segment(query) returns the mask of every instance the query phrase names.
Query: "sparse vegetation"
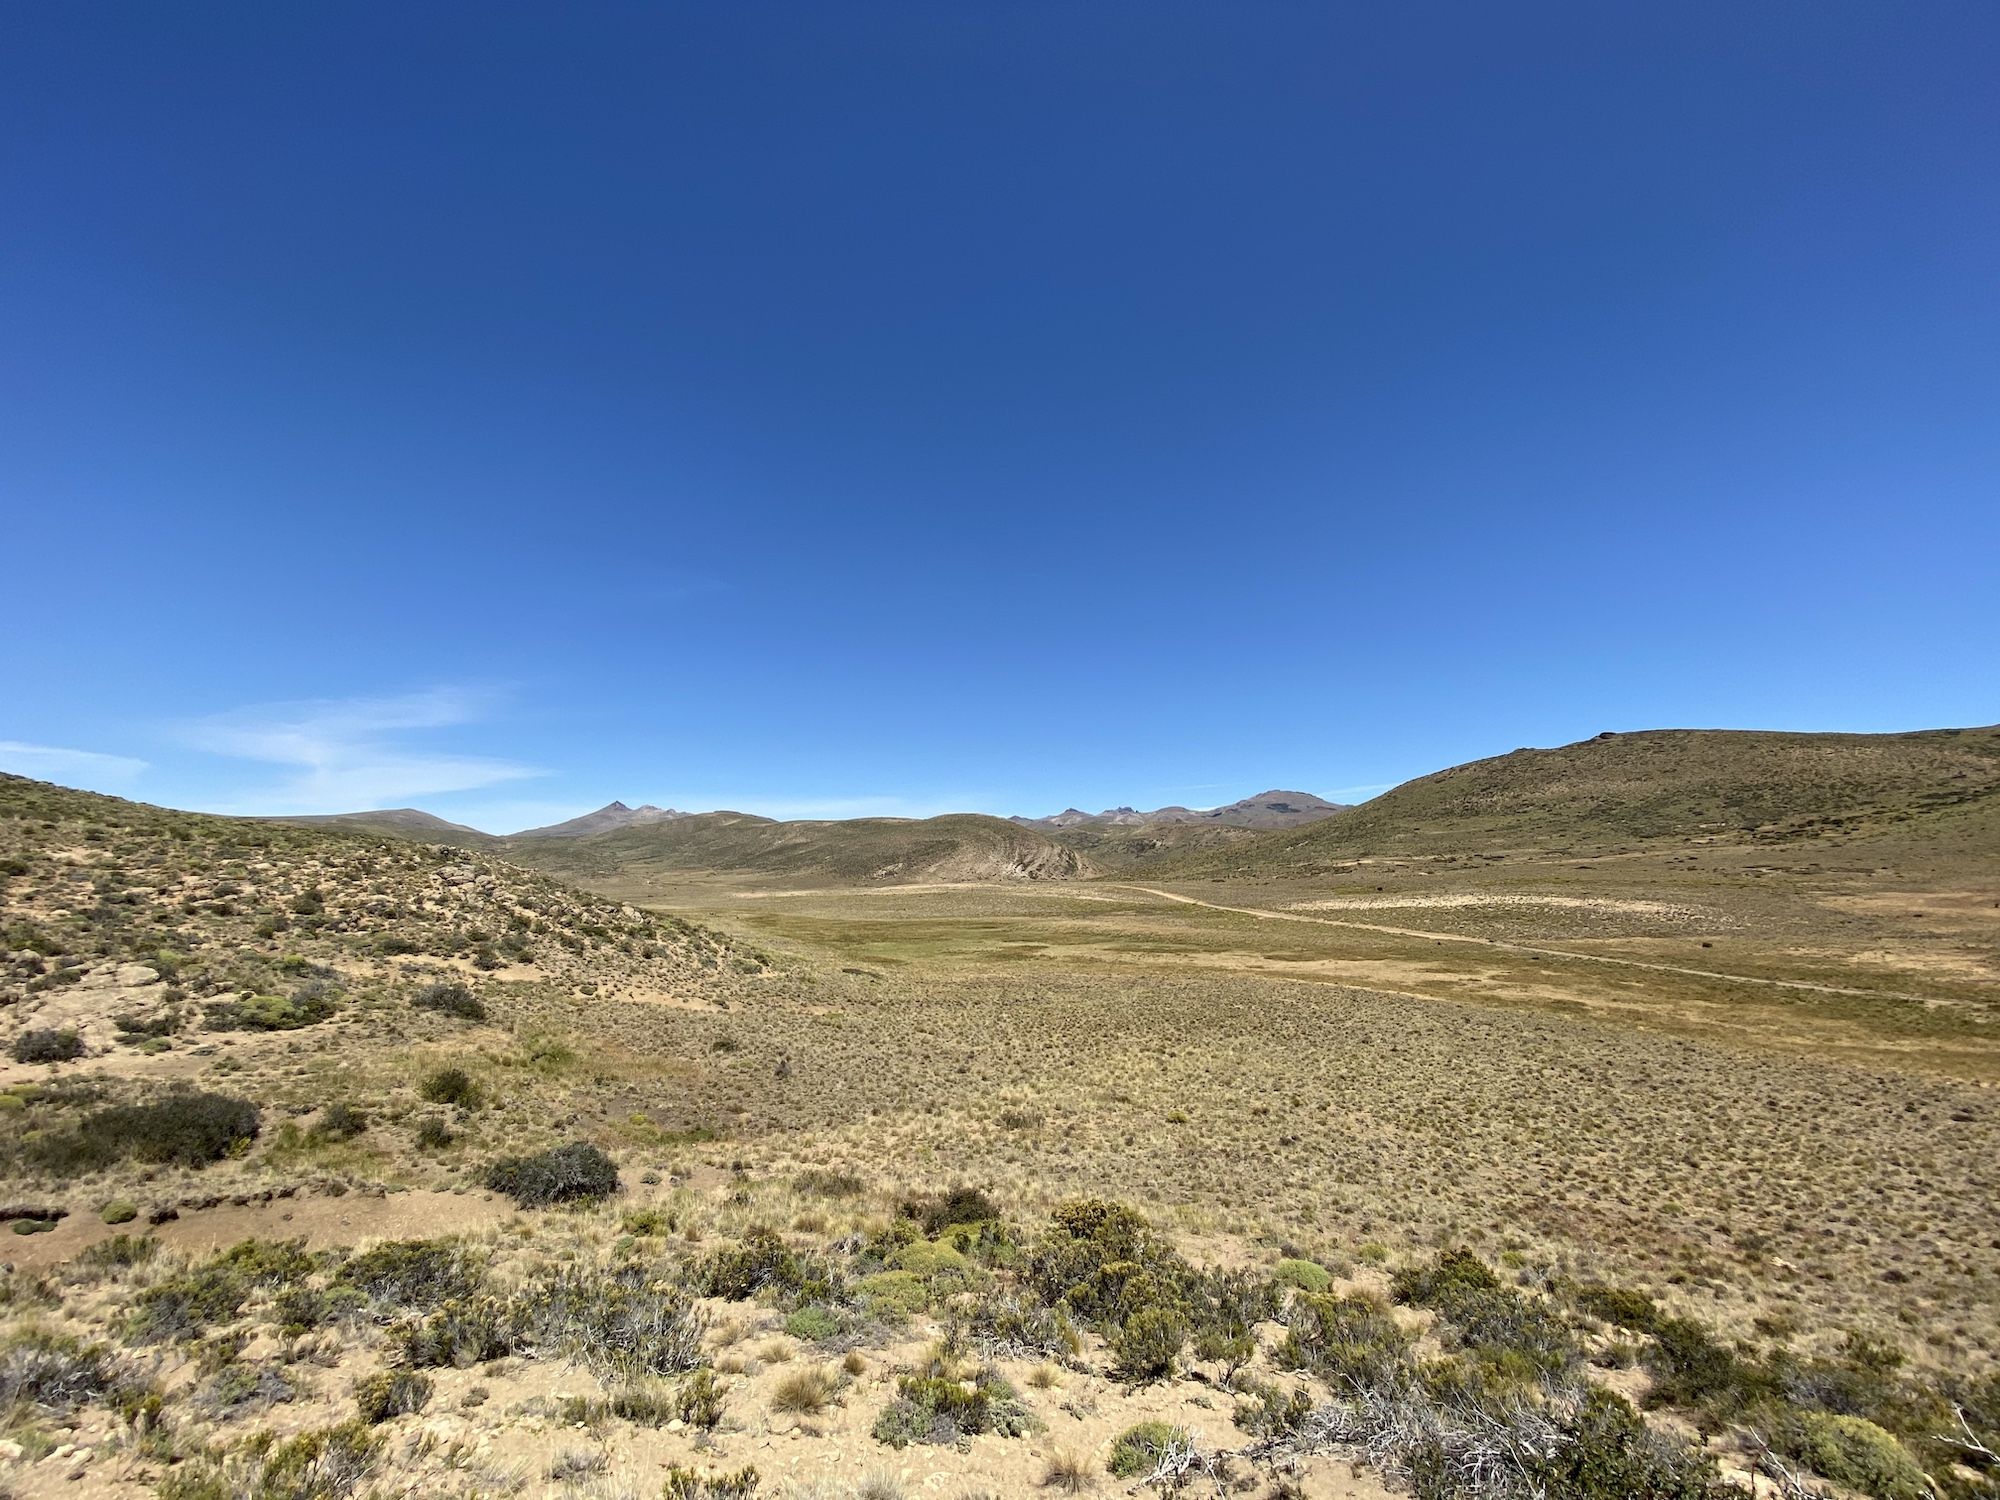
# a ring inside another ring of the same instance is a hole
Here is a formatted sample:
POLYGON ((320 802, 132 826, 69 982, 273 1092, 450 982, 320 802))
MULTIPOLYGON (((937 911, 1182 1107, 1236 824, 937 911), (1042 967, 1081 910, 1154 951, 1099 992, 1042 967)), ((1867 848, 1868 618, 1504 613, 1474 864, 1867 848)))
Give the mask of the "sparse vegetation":
MULTIPOLYGON (((1891 871, 1899 844, 1853 845, 1870 876, 1762 874, 1640 851, 1614 868, 1424 857, 1286 885, 1188 888, 1236 914, 1120 887, 775 892, 688 888, 738 938, 655 911, 623 865, 586 875, 634 904, 591 897, 473 850, 164 813, 0 780, 0 850, 12 861, 0 962, 13 1053, 37 1030, 73 1033, 79 1055, 0 1084, 0 1147, 15 1179, 0 1388, 27 1454, 90 1444, 187 1500, 367 1494, 393 1476, 425 1493, 492 1493, 560 1471, 586 1494, 629 1486, 619 1425, 645 1427, 676 1495, 750 1494, 743 1464, 773 1432, 800 1431, 795 1489, 811 1493, 815 1433, 855 1426, 973 1488, 1159 1483, 1326 1487, 1336 1454, 1357 1453, 1419 1497, 1716 1500, 1749 1468, 1889 1499, 1982 1497, 1993 1467, 1961 1443, 2000 1428, 1986 1191, 2000 1118, 1962 1076, 1996 1076, 1973 982, 1985 908, 1967 904, 1925 949, 1861 898, 1945 910, 1891 871), (1787 994, 1662 972, 1564 967, 1562 947, 1852 985, 1864 994, 1787 994), (1875 1000, 1832 950, 1861 944, 1937 960, 1927 1008, 1875 1000), (1316 906, 1520 892, 1663 908, 1316 906), (1521 944, 1486 949, 1249 915, 1259 908, 1521 944), (279 1236, 190 1257, 212 1222, 279 1236), (505 1463, 479 1455, 471 1435, 507 1432, 505 1463), (1111 1442, 1092 1451, 1071 1432, 1079 1411, 1111 1442), (920 1358, 906 1341, 935 1326, 944 1342, 920 1358)), ((1743 843, 1746 861, 1806 834, 1743 843)))

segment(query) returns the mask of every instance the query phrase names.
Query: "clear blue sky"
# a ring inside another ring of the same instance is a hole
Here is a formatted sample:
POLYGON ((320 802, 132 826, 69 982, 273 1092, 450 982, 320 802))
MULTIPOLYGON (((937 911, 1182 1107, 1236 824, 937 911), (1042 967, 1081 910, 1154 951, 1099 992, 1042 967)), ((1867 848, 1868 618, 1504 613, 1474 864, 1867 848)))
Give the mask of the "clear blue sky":
POLYGON ((1275 784, 1349 795, 1463 759, 1615 729, 1689 725, 1884 730, 2000 719, 2000 6, 1977 3, 1397 4, 126 4, 9 4, 0 45, 0 501, 6 512, 0 766, 182 806, 283 812, 411 803, 503 830, 619 798, 799 814, 1219 802, 1275 784))

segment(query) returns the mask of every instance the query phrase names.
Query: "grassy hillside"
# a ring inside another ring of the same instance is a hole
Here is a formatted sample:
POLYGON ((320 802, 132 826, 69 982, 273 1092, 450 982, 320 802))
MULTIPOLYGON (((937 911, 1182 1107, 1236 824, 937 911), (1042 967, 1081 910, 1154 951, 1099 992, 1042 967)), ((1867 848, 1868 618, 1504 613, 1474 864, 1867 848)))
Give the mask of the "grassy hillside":
POLYGON ((608 980, 666 986, 716 983, 738 956, 718 936, 674 918, 644 913, 568 888, 545 876, 476 855, 340 827, 308 827, 177 812, 0 775, 0 887, 6 918, 0 930, 0 1041, 11 1044, 30 1031, 74 1032, 87 1053, 155 1057, 205 1045, 205 1033, 272 1033, 346 1021, 384 1005, 396 1008, 419 985, 490 974, 567 993, 608 980))
POLYGON ((1149 823, 1128 825, 1091 823, 1048 831, 1053 840, 1077 853, 1100 873, 1115 874, 1140 873, 1189 855, 1230 849, 1257 837, 1259 830, 1233 825, 1209 823, 1149 823))
POLYGON ((1609 735, 1553 749, 1525 749, 1433 773, 1302 829, 1276 832, 1180 862, 1188 870, 1297 872, 1356 856, 1472 852, 1600 852, 1672 841, 1788 841, 1994 827, 1990 816, 2000 805, 2000 727, 1878 735, 1676 730, 1609 735))
POLYGON ((882 818, 784 822, 726 811, 582 838, 509 840, 508 856, 536 867, 582 879, 662 873, 716 873, 769 877, 809 884, 839 884, 1022 879, 1068 879, 1093 872, 1089 862, 1045 833, 985 815, 959 814, 919 820, 882 818))

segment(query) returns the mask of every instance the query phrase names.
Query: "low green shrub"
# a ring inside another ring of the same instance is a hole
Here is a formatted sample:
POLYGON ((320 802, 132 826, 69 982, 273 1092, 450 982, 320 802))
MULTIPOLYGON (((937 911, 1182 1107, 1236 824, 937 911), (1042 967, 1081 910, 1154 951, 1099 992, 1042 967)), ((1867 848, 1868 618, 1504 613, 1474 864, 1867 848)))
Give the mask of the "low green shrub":
POLYGON ((934 1238, 949 1226, 973 1224, 1001 1219, 1001 1211, 981 1188, 959 1185, 935 1197, 905 1198, 899 1206, 899 1214, 920 1224, 925 1235, 934 1238))
POLYGON ((365 1112, 345 1102, 337 1102, 326 1107, 309 1133, 318 1140, 333 1142, 344 1142, 356 1138, 367 1130, 369 1121, 365 1112))
POLYGON ((463 1068, 447 1067, 434 1071, 425 1077, 419 1087, 420 1096, 428 1102, 471 1111, 479 1109, 484 1102, 483 1093, 476 1081, 463 1068))
POLYGON ((1699 1449, 1665 1434, 1652 1432, 1627 1402, 1612 1392, 1592 1387, 1585 1395, 1577 1411, 1565 1422, 1562 1441, 1541 1452, 1528 1451, 1524 1456, 1527 1475, 1535 1493, 1557 1500, 1731 1500, 1743 1492, 1720 1481, 1713 1460, 1699 1449))
POLYGON ((1233 1418, 1237 1426, 1256 1437, 1267 1439, 1282 1439, 1300 1431, 1315 1408, 1310 1395, 1302 1390, 1287 1392, 1276 1385, 1251 1379, 1242 1381, 1242 1391, 1249 1399, 1235 1408, 1233 1418))
POLYGON ((1363 1294, 1342 1296, 1302 1293, 1290 1305, 1288 1333, 1275 1352, 1278 1364, 1314 1373, 1339 1388, 1377 1389, 1391 1385, 1411 1373, 1414 1342, 1380 1301, 1363 1294))
POLYGON ((1109 1338, 1108 1343, 1121 1377, 1129 1381, 1149 1381, 1170 1378, 1189 1337, 1188 1324, 1177 1312, 1165 1306, 1145 1306, 1132 1313, 1109 1338))
POLYGON ((254 1293, 300 1283, 315 1272, 319 1262, 304 1250, 301 1242, 273 1242, 248 1240, 176 1275, 166 1277, 139 1293, 127 1322, 127 1338, 140 1343, 182 1342, 203 1336, 212 1326, 233 1321, 254 1293))
POLYGON ((75 1030, 44 1028, 25 1031, 16 1038, 10 1050, 15 1061, 27 1064, 68 1062, 81 1057, 85 1050, 83 1040, 75 1030))
POLYGON ((374 1374, 357 1382, 353 1391, 361 1420, 373 1426, 397 1417, 421 1412, 432 1397, 433 1383, 430 1377, 416 1370, 396 1369, 374 1374))
POLYGON ((732 1472, 699 1470, 677 1466, 666 1470, 661 1500, 747 1500, 756 1495, 760 1483, 758 1471, 751 1465, 732 1472))
POLYGON ((485 1176, 486 1187, 511 1197, 522 1207, 539 1207, 564 1202, 602 1199, 619 1191, 620 1181, 615 1164, 596 1146, 577 1141, 536 1154, 504 1158, 490 1165, 485 1176))
POLYGON ((456 1241, 434 1239, 393 1241, 377 1244, 349 1258, 335 1275, 335 1285, 355 1288, 377 1312, 408 1311, 432 1311, 451 1301, 471 1297, 483 1288, 486 1274, 476 1258, 456 1241))
POLYGON ((467 985, 454 982, 439 982, 425 985, 412 994, 411 1003, 417 1009, 427 1010, 470 1021, 484 1021, 487 1017, 486 1007, 467 985))
POLYGON ((968 1383, 936 1372, 900 1376, 896 1396, 883 1410, 872 1429, 877 1440, 899 1449, 913 1443, 953 1446, 963 1438, 989 1433, 1005 1437, 1019 1437, 1034 1429, 1034 1419, 1011 1386, 997 1372, 982 1367, 968 1383))
POLYGON ((600 1370, 624 1376, 675 1374, 693 1370, 705 1362, 702 1340, 707 1321, 686 1288, 656 1276, 649 1267, 628 1262, 605 1269, 579 1262, 558 1266, 524 1288, 514 1304, 513 1316, 530 1343, 600 1370))
POLYGON ((210 1030, 281 1031, 298 1029, 328 1019, 337 1010, 336 993, 323 981, 313 981, 288 996, 258 993, 208 1004, 205 1014, 206 1024, 210 1030))
POLYGON ((1778 1382, 1769 1370, 1715 1340, 1705 1327, 1690 1318, 1664 1317, 1656 1323, 1651 1344, 1641 1353, 1641 1363, 1653 1379, 1647 1403, 1688 1408, 1703 1416, 1711 1430, 1780 1395, 1778 1382))
POLYGON ((1502 1284, 1494 1273, 1472 1253, 1456 1248, 1440 1253, 1428 1266, 1403 1268, 1391 1280, 1396 1299, 1437 1311, 1451 1341, 1475 1355, 1487 1377, 1526 1384, 1573 1369, 1582 1357, 1566 1321, 1543 1300, 1502 1284))
POLYGON ((242 1150, 259 1133, 260 1113, 250 1102, 220 1094, 180 1089, 146 1102, 112 1105, 95 1111, 72 1129, 53 1131, 27 1148, 30 1159, 48 1170, 64 1172, 102 1170, 127 1159, 161 1165, 204 1166, 242 1150))
POLYGON ((1144 1421, 1128 1428, 1114 1441, 1106 1461, 1106 1468, 1115 1477, 1125 1479, 1137 1478, 1151 1473, 1175 1445, 1185 1447, 1190 1440, 1187 1430, 1162 1421, 1144 1421))
POLYGON ((1273 1279, 1280 1287, 1288 1287, 1307 1292, 1318 1293, 1326 1291, 1333 1280, 1330 1272, 1317 1262, 1300 1258, 1289 1257, 1279 1260, 1273 1272, 1273 1279))
POLYGON ((821 1304, 815 1303, 802 1307, 788 1315, 784 1323, 785 1332, 793 1337, 810 1342, 824 1342, 838 1336, 845 1326, 841 1318, 833 1311, 821 1304))
POLYGON ((738 1301, 765 1294, 791 1306, 845 1302, 844 1287, 836 1268, 822 1259, 793 1250, 776 1231, 761 1225, 746 1230, 739 1245, 723 1247, 712 1253, 696 1267, 695 1282, 704 1295, 738 1301))
POLYGON ((391 1328, 389 1336, 405 1364, 413 1368, 466 1368, 514 1353, 525 1339, 516 1310, 511 1304, 493 1296, 474 1296, 448 1302, 427 1317, 406 1321, 391 1328))
POLYGON ((1801 1416, 1785 1447, 1823 1478, 1877 1500, 1927 1500, 1933 1491, 1922 1469, 1891 1433, 1863 1417, 1809 1411, 1801 1416))
POLYGON ((1604 1322, 1637 1332, 1649 1333, 1657 1326, 1661 1315, 1658 1306, 1650 1296, 1636 1290, 1616 1287, 1601 1283, 1587 1283, 1575 1289, 1573 1300, 1580 1311, 1604 1322))

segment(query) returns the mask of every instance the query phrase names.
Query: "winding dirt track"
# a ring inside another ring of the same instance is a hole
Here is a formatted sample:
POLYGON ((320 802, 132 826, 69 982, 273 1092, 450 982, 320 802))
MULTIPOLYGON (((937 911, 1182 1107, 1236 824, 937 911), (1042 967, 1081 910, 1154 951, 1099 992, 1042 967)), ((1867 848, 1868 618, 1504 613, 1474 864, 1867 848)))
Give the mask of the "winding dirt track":
POLYGON ((1492 938, 1325 917, 1304 913, 1223 905, 1162 889, 1122 883, 1115 888, 1139 892, 1172 902, 1265 920, 1295 922, 1365 931, 1442 943, 1455 943, 1576 962, 1595 963, 1660 973, 1837 996, 1901 1000, 1921 1004, 1941 1003, 1932 998, 1898 991, 1845 987, 1815 982, 1743 975, 1600 954, 1583 953, 1492 938))

